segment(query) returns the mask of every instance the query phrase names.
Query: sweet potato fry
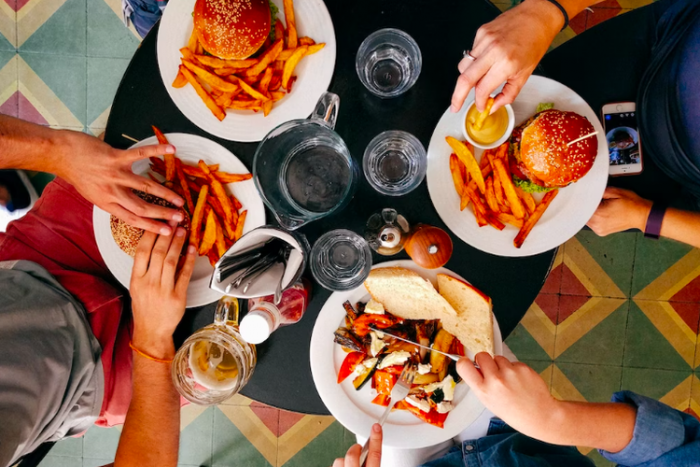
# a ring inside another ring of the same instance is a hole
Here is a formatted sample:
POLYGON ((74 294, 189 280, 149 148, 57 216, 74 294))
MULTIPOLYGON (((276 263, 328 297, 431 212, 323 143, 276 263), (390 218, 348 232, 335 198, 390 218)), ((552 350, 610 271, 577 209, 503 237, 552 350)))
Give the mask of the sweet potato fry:
POLYGON ((499 158, 493 161, 496 176, 498 177, 505 194, 506 198, 513 213, 517 218, 523 219, 526 213, 523 205, 515 190, 515 187, 510 176, 505 167, 503 160, 499 158))
POLYGON ((215 57, 204 55, 194 55, 197 61, 203 65, 208 66, 212 68, 237 68, 244 69, 250 67, 254 65, 258 62, 258 59, 229 60, 222 59, 215 57))
POLYGON ((243 231, 245 222, 247 215, 247 209, 240 214, 240 215, 237 223, 234 237, 234 241, 238 241, 241 237, 243 235, 243 231))
POLYGON ((244 92, 254 98, 261 101, 265 101, 269 100, 267 97, 256 90, 250 85, 243 80, 237 77, 233 76, 232 75, 232 79, 236 80, 241 87, 244 92))
POLYGON ((524 225, 524 219, 518 219, 511 214, 500 212, 496 216, 501 222, 509 224, 519 229, 524 225))
POLYGON ((464 167, 455 154, 450 155, 450 169, 457 194, 460 198, 460 210, 464 210, 468 206, 470 199, 466 191, 467 189, 463 177, 464 167))
POLYGON ((216 267, 216 264, 220 258, 217 253, 216 249, 212 248, 207 255, 207 257, 212 267, 216 267))
POLYGON ((476 120, 473 125, 476 130, 480 130, 482 127, 486 119, 489 115, 493 106, 495 99, 490 96, 482 113, 481 111, 476 118, 476 120))
POLYGON ((262 104, 262 108, 264 116, 268 116, 270 113, 272 109, 273 105, 273 101, 269 100, 271 101, 267 101, 262 104))
POLYGON ((473 155, 473 154, 465 144, 450 136, 445 139, 465 166, 470 175, 481 193, 484 193, 485 187, 484 177, 480 168, 473 155))
POLYGON ((515 188, 518 195, 523 202, 529 214, 531 214, 535 211, 536 207, 536 202, 531 194, 524 191, 519 187, 517 185, 515 188))
POLYGON ((184 174, 182 170, 182 165, 181 160, 176 158, 175 163, 176 173, 183 193, 187 208, 189 213, 194 213, 194 206, 190 190, 187 179, 184 174))
POLYGON ((539 220, 552 201, 557 195, 559 190, 553 190, 546 193, 544 197, 535 210, 535 211, 524 223, 514 240, 514 245, 516 248, 520 248, 531 231, 534 226, 539 220))
POLYGON ((280 91, 271 91, 270 94, 272 101, 276 102, 277 101, 281 99, 286 95, 284 92, 280 91))
POLYGON ((217 221, 216 230, 216 243, 215 243, 217 251, 218 256, 221 257, 227 250, 225 243, 225 239, 223 231, 221 226, 217 221))
POLYGON ((230 199, 232 204, 233 205, 236 212, 240 211, 242 209, 242 205, 238 199, 233 195, 230 195, 230 199))
POLYGON ((491 211, 496 214, 501 212, 495 195, 493 181, 493 177, 486 178, 486 190, 485 195, 486 201, 491 211))
POLYGON ((210 185, 213 193, 220 203, 224 212, 224 228, 233 225, 233 207, 230 200, 227 195, 223 186, 222 185, 211 172, 203 160, 199 160, 199 166, 207 176, 210 185))
POLYGON ((194 87, 196 92, 204 102, 206 106, 210 109, 217 119, 221 121, 225 118, 226 114, 222 108, 218 106, 211 96, 197 80, 190 70, 184 67, 181 71, 185 76, 188 82, 194 87))
POLYGON ((298 44, 301 45, 308 45, 306 46, 314 45, 315 43, 315 41, 311 38, 307 36, 303 36, 305 37, 298 38, 298 44))
POLYGON ((195 246, 195 249, 199 247, 200 226, 201 226, 208 193, 209 187, 205 185, 201 190, 198 197, 194 212, 191 218, 190 233, 190 244, 195 246))
MULTIPOLYGON (((171 182, 175 180, 175 156, 172 154, 164 154, 165 174, 166 182, 171 182)), ((156 127, 152 125, 152 128, 158 140, 159 144, 169 144, 168 140, 162 132, 156 127)))
POLYGON ((314 44, 309 46, 305 55, 306 56, 314 54, 321 50, 325 47, 325 43, 317 43, 319 44, 314 44))
MULTIPOLYGON (((251 101, 237 101, 235 100, 230 103, 229 108, 233 109, 244 110, 254 110, 254 111, 262 109, 262 105, 261 101, 257 100, 251 101)), ((270 100, 265 102, 271 102, 270 100)))
POLYGON ((493 212, 487 212, 485 216, 484 216, 486 220, 491 226, 500 231, 504 229, 505 225, 501 222, 493 212))
POLYGON ((284 40, 285 30, 284 26, 282 22, 278 17, 275 22, 275 24, 274 28, 275 34, 274 36, 275 40, 280 39, 284 40))
MULTIPOLYGON (((318 44, 308 45, 306 51, 305 56, 311 55, 321 50, 325 47, 325 43, 320 43, 318 44)), ((283 61, 281 62, 287 61, 298 48, 293 49, 286 49, 281 52, 277 57, 277 61, 283 61)))
POLYGON ((488 225, 488 223, 485 218, 483 214, 475 207, 472 205, 474 214, 478 225, 479 227, 483 227, 487 225, 488 225))
POLYGON ((201 243, 198 250, 200 256, 207 255, 213 246, 216 242, 217 235, 216 234, 217 224, 214 212, 210 209, 207 215, 206 222, 206 226, 203 235, 201 243))
POLYGON ((499 177, 495 176, 492 177, 493 181, 493 186, 495 195, 501 212, 510 212, 510 210, 507 205, 505 199, 505 195, 502 188, 499 177), (507 207, 507 211, 506 210, 507 207))
POLYGON ((278 55, 282 52, 284 46, 282 38, 278 38, 260 57, 258 63, 246 70, 245 75, 249 77, 256 76, 263 72, 272 62, 276 60, 278 55))
POLYGON ((294 10, 293 5, 293 0, 283 0, 284 11, 284 15, 287 27, 287 39, 286 48, 296 48, 298 41, 294 10))
POLYGON ((307 50, 308 50, 308 46, 299 46, 292 54, 289 59, 285 62, 283 71, 282 80, 282 86, 289 91, 291 90, 291 80, 294 70, 299 62, 304 56, 307 50))
POLYGON ((475 208, 482 216, 485 216, 488 211, 487 207, 482 200, 480 194, 474 189, 467 187, 466 189, 468 197, 469 197, 475 208))
MULTIPOLYGON (((182 163, 183 172, 187 175, 192 177, 205 179, 207 178, 204 172, 197 166, 196 167, 185 163, 182 163)), ((213 172, 217 172, 219 169, 219 164, 213 164, 208 166, 209 171, 213 172)))
POLYGON ((259 89, 261 93, 267 95, 268 90, 273 74, 273 70, 271 67, 267 67, 265 71, 263 77, 262 77, 259 85, 259 89))
POLYGON ((195 183, 196 182, 188 178, 186 178, 187 183, 190 190, 194 191, 198 194, 201 190, 202 186, 195 183))
POLYGON ((184 75, 181 71, 178 71, 178 74, 177 74, 175 79, 172 84, 172 87, 176 88, 180 88, 184 87, 187 83, 187 80, 184 75))
POLYGON ((210 72, 191 61, 183 59, 182 62, 184 66, 195 74, 213 88, 223 92, 232 92, 238 89, 238 86, 210 72))

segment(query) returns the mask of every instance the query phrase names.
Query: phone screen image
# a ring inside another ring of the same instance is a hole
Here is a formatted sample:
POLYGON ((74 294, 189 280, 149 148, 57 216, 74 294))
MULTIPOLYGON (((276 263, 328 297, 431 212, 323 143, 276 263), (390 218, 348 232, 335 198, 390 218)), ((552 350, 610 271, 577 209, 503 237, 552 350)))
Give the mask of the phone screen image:
POLYGON ((606 137, 609 147, 610 161, 610 165, 623 165, 638 164, 641 162, 639 141, 635 111, 627 112, 605 114, 605 123, 606 137))

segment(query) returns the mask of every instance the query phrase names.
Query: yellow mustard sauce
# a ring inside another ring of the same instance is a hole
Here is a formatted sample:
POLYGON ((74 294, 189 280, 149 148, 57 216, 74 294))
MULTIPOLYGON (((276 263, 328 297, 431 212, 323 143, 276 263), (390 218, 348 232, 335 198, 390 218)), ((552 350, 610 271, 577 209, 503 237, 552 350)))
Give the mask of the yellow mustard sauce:
POLYGON ((495 142, 505 134, 508 126, 508 116, 506 108, 502 107, 486 118, 480 130, 475 129, 472 122, 478 117, 479 112, 474 104, 467 112, 465 123, 468 135, 477 143, 487 145, 495 142))

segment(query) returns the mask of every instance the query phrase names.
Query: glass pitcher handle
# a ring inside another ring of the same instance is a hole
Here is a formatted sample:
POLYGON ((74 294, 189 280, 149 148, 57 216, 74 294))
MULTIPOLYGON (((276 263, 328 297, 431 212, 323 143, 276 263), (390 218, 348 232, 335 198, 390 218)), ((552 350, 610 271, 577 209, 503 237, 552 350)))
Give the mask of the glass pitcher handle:
POLYGON ((229 296, 223 296, 218 302, 214 317, 214 324, 219 326, 229 324, 238 325, 239 317, 239 306, 238 301, 235 297, 229 296))
POLYGON ((339 96, 333 93, 325 92, 319 99, 313 112, 310 118, 313 120, 317 120, 321 122, 332 129, 334 129, 336 124, 339 108, 339 96))

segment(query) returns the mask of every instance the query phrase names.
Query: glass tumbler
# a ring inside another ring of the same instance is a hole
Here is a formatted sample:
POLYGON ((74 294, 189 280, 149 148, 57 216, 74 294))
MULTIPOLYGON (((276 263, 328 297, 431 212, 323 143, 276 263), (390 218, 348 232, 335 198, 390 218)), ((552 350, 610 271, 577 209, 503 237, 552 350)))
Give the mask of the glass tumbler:
POLYGON ((408 193, 417 187, 425 178, 427 167, 427 157, 425 149, 419 140, 414 136, 404 131, 393 130, 380 133, 370 142, 365 151, 363 159, 363 168, 365 176, 372 187, 380 193, 391 196, 400 196, 408 193))
POLYGON ((379 30, 371 34, 362 42, 356 56, 356 70, 360 80, 369 91, 382 98, 391 98, 399 96, 409 90, 416 82, 421 72, 422 60, 420 49, 414 39, 406 33, 398 29, 389 28, 379 30))
POLYGON ((370 246, 363 237, 349 230, 339 229, 328 232, 320 237, 313 246, 310 257, 310 265, 313 276, 320 285, 327 289, 334 291, 350 290, 360 285, 369 275, 372 265, 372 258, 370 246))

